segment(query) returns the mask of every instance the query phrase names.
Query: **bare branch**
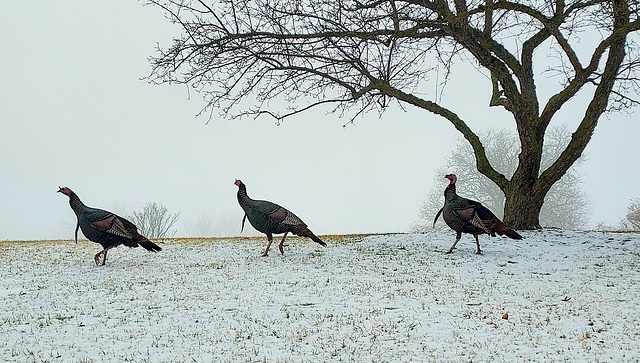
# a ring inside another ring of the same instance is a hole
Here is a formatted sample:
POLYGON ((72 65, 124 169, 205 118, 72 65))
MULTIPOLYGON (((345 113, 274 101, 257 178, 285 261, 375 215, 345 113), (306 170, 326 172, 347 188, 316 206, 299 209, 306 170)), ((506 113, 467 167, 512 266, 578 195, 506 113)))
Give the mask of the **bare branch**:
POLYGON ((343 0, 339 1, 323 0, 217 0, 213 3, 202 0, 147 0, 163 9, 171 21, 182 27, 182 33, 167 49, 159 48, 156 56, 150 59, 152 70, 147 79, 155 83, 185 84, 202 95, 206 103, 201 112, 218 112, 224 117, 271 115, 277 122, 315 107, 332 107, 331 111, 351 120, 369 111, 384 112, 392 101, 416 106, 439 116, 458 130, 471 145, 477 169, 507 194, 506 211, 513 226, 536 227, 538 222, 535 214, 549 190, 582 154, 603 112, 628 110, 639 103, 640 79, 640 46, 634 41, 640 28, 638 0, 343 0), (458 59, 472 64, 490 81, 491 91, 488 106, 500 106, 513 116, 520 141, 519 165, 509 180, 492 165, 478 136, 452 109, 441 106, 443 91, 458 59), (545 131, 559 110, 580 92, 594 92, 570 143, 553 165, 541 173, 545 131), (557 82, 556 92, 541 106, 538 88, 541 68, 557 82), (527 204, 532 213, 519 213, 517 206, 527 204), (545 59, 544 51, 554 55, 545 59), (270 102, 274 98, 285 102, 270 102))

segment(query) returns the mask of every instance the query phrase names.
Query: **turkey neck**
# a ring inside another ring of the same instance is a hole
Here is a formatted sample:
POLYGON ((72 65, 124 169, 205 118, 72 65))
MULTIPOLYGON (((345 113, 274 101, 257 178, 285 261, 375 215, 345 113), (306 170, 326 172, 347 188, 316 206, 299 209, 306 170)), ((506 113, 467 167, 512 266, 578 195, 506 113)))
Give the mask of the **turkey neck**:
POLYGON ((452 197, 453 198, 457 196, 456 192, 456 188, 455 184, 451 184, 447 186, 444 192, 445 202, 449 201, 452 197))
POLYGON ((237 198, 240 205, 245 209, 245 207, 253 201, 247 194, 246 187, 244 184, 240 184, 239 187, 237 194, 237 198))
POLYGON ((79 197, 73 192, 69 195, 69 202, 72 209, 76 214, 79 214, 82 210, 86 208, 86 207, 81 201, 79 197))

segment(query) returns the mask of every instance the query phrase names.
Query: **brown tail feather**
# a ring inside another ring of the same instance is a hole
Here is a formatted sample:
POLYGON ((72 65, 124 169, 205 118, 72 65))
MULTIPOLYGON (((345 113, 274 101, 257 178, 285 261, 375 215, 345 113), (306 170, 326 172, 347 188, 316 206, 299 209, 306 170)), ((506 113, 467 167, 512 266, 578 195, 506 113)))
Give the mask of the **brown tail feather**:
POLYGON ((328 245, 319 238, 312 233, 310 231, 310 236, 307 237, 311 238, 314 242, 316 242, 325 247, 328 245))
POLYGON ((135 237, 137 243, 141 246, 147 250, 153 252, 157 252, 162 250, 162 248, 145 237, 139 234, 135 237))
POLYGON ((295 234, 302 237, 307 237, 311 239, 315 242, 316 242, 325 247, 328 245, 319 238, 310 230, 308 228, 304 227, 304 228, 292 232, 295 234))
POLYGON ((139 242, 140 245, 147 250, 153 252, 157 252, 162 250, 162 248, 156 244, 152 242, 147 240, 148 241, 143 241, 139 242))
POLYGON ((510 238, 519 240, 520 239, 524 238, 515 231, 511 229, 502 223, 500 223, 494 231, 500 235, 505 235, 510 238))

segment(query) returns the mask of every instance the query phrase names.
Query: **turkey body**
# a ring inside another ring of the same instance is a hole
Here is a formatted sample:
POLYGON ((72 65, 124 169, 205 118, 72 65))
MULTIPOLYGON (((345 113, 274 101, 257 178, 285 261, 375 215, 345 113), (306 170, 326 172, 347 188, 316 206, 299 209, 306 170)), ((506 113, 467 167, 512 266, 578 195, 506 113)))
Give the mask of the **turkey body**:
POLYGON ((284 254, 284 242, 288 233, 292 233, 299 236, 309 238, 321 245, 326 247, 326 243, 313 234, 313 233, 303 221, 293 213, 277 204, 268 201, 251 199, 247 194, 245 184, 236 179, 235 183, 238 187, 237 198, 239 203, 245 214, 242 221, 242 231, 247 218, 251 225, 257 230, 267 235, 268 242, 267 246, 262 256, 268 256, 268 252, 273 239, 273 234, 279 234, 284 233, 283 237, 278 247, 281 253, 284 254))
POLYGON ((456 232, 456 240, 447 253, 452 253, 461 237, 462 233, 472 234, 475 239, 477 248, 476 253, 481 254, 482 252, 479 242, 478 235, 486 233, 493 237, 500 235, 505 235, 513 239, 522 239, 522 236, 507 226, 501 221, 488 209, 479 202, 458 196, 456 192, 456 188, 455 184, 457 179, 454 174, 450 174, 445 177, 451 181, 444 192, 445 200, 444 206, 438 212, 434 220, 434 226, 441 213, 446 224, 456 232))
POLYGON ((104 248, 94 256, 95 265, 100 265, 100 260, 102 255, 102 261, 101 265, 105 265, 108 250, 122 244, 129 247, 136 247, 141 246, 147 250, 153 252, 162 251, 161 247, 139 234, 136 226, 128 220, 110 212, 100 209, 87 207, 71 189, 64 187, 58 191, 68 196, 70 205, 77 218, 77 224, 75 232, 75 240, 77 244, 78 230, 80 228, 86 238, 101 245, 104 248))

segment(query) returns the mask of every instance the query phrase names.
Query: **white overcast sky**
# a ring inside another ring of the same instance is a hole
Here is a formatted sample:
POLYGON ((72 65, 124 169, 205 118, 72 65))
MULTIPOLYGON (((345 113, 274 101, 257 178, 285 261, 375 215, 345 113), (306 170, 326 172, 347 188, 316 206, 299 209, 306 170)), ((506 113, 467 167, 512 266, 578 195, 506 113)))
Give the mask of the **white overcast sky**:
MULTIPOLYGON (((150 201, 166 205, 170 211, 181 212, 177 235, 189 235, 190 227, 199 216, 236 221, 239 233, 242 212, 236 201, 235 178, 243 179, 252 198, 271 200, 286 207, 303 219, 316 234, 405 231, 416 218, 425 193, 432 188, 435 170, 443 165, 445 153, 459 142, 460 135, 446 120, 410 106, 404 111, 395 106, 380 118, 374 112, 356 120, 356 125, 343 128, 345 120, 313 110, 277 125, 270 119, 232 121, 215 117, 207 126, 205 117, 194 117, 204 104, 200 97, 180 86, 154 86, 141 79, 151 71, 147 58, 153 54, 156 41, 166 46, 178 32, 157 8, 142 6, 139 2, 119 0, 104 2, 72 1, 3 1, 0 5, 0 126, 0 240, 72 238, 76 220, 64 196, 56 192, 59 186, 70 186, 87 205, 127 214, 150 201)), ((640 125, 635 114, 603 117, 586 152, 587 160, 581 168, 585 188, 593 204, 592 226, 599 222, 615 225, 623 217, 632 198, 640 197, 637 187, 640 125)), ((458 74, 447 89, 444 101, 477 131, 515 127, 505 112, 487 109, 487 82, 472 69, 466 74, 458 74)), ((565 111, 563 122, 574 128, 583 111, 579 109, 565 111)), ((464 196, 464 180, 459 180, 459 190, 464 196)), ((444 179, 438 188, 446 187, 444 179)))

